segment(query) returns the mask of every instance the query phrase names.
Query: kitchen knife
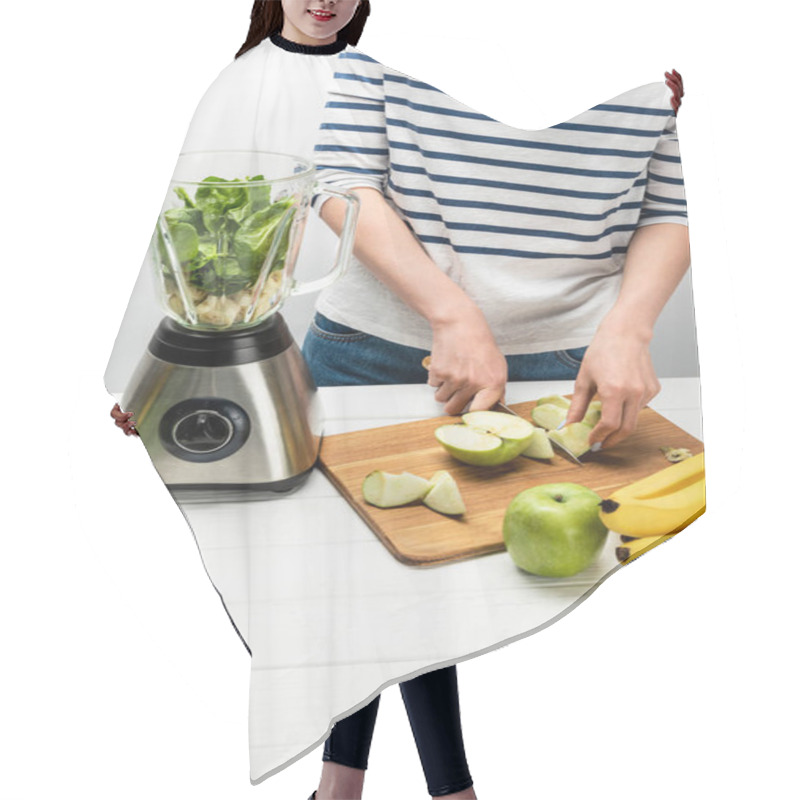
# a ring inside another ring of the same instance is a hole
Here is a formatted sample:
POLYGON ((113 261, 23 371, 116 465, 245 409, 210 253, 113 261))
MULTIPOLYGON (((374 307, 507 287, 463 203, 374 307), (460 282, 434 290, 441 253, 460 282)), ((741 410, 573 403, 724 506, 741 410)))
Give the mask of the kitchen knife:
MULTIPOLYGON (((554 447, 559 450, 578 465, 583 466, 583 463, 571 450, 561 443, 548 437, 549 440, 554 447)), ((498 401, 493 407, 494 410, 514 415, 523 418, 523 417, 504 404, 498 401)))
MULTIPOLYGON (((553 446, 560 451, 576 464, 583 466, 583 464, 577 456, 563 444, 548 437, 553 446)), ((522 416, 498 400, 493 406, 493 410, 499 411, 523 418, 522 416)), ((428 371, 430 362, 430 356, 426 356, 422 362, 422 366, 428 371)))

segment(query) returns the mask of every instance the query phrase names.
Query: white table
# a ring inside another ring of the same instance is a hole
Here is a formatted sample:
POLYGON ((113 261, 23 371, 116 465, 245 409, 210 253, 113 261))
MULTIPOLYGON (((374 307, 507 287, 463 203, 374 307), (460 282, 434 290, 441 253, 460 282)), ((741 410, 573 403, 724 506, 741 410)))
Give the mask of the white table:
MULTIPOLYGON (((317 469, 305 485, 290 497, 258 502, 185 505, 183 509, 194 532, 209 575, 252 654, 250 717, 251 780, 258 783, 318 746, 334 722, 368 702, 384 687, 434 668, 463 660, 535 632, 567 613, 618 568, 612 537, 598 560, 580 575, 564 579, 543 579, 517 569, 504 552, 435 567, 415 568, 399 563, 317 469)), ((325 432, 331 434, 432 417, 443 413, 427 385, 326 388, 320 390, 326 414, 325 432)), ((663 379, 663 389, 651 406, 697 438, 702 437, 698 379, 663 379)), ((549 394, 572 391, 572 382, 509 383, 506 402, 514 403, 549 394)))

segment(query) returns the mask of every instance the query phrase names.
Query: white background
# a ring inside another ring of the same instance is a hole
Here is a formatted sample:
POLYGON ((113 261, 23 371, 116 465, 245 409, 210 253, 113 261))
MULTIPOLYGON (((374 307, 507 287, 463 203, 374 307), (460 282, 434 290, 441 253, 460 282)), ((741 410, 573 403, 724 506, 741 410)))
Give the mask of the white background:
MULTIPOLYGON (((791 27, 777 3, 569 3, 377 0, 362 49, 508 123, 543 128, 678 67, 688 89, 679 123, 690 216, 706 439, 709 512, 683 535, 605 582, 587 603, 546 631, 459 667, 465 737, 480 799, 513 798, 780 798, 793 796, 797 690, 797 422, 791 378, 796 369, 797 294, 796 99, 790 88, 791 27)), ((3 657, 0 673, 0 798, 167 798, 306 798, 317 784, 318 751, 254 789, 248 782, 247 716, 249 661, 204 573, 190 533, 138 443, 121 435, 111 423, 101 376, 191 114, 202 92, 239 47, 247 28, 250 0, 142 0, 126 3, 52 1, 3 11, 0 57, 3 63, 3 305, 3 433, 8 467, 3 482, 1 592, 3 657)), ((426 797, 424 782, 396 688, 384 693, 364 800, 426 797)))

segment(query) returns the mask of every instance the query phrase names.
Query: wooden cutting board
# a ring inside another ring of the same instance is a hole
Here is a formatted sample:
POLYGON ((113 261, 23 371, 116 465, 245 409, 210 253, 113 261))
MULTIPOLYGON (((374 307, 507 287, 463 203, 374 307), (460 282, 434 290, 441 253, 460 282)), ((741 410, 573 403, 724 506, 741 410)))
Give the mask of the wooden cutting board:
MULTIPOLYGON (((618 488, 670 465, 659 448, 664 445, 689 448, 693 454, 703 451, 703 443, 647 407, 641 412, 636 433, 608 451, 583 456, 581 466, 558 454, 549 462, 520 457, 507 464, 495 467, 477 467, 463 464, 448 454, 435 440, 434 431, 439 426, 460 419, 447 416, 324 437, 319 462, 324 472, 395 557, 404 564, 415 566, 435 565, 504 550, 502 523, 506 507, 519 492, 536 485, 557 482, 574 482, 589 487, 605 498, 618 488), (363 478, 374 469, 397 473, 405 471, 427 478, 440 469, 449 470, 457 482, 467 509, 463 517, 447 517, 418 504, 390 509, 380 509, 365 503, 361 493, 363 478)), ((509 406, 527 420, 535 401, 509 406)))

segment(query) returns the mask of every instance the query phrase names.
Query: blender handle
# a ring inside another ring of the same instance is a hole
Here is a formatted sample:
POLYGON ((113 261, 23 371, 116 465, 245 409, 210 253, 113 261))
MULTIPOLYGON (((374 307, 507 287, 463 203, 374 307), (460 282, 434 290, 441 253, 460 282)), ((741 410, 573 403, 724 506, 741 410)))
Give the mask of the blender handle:
POLYGON ((359 198, 352 192, 335 189, 329 186, 317 184, 317 195, 327 195, 344 200, 347 204, 342 230, 340 234, 334 265, 330 271, 320 278, 312 281, 294 281, 291 295, 300 295, 321 290, 335 281, 342 275, 349 263, 352 255, 356 229, 356 224, 360 203, 359 198))

